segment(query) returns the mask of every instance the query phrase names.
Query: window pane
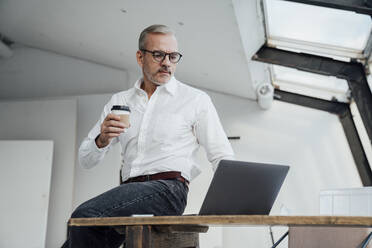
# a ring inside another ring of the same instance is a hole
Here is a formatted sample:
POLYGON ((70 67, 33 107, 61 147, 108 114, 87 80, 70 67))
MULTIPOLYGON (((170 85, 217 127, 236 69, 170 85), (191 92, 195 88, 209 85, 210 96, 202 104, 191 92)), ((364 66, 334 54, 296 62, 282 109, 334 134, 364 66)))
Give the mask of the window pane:
POLYGON ((371 28, 371 20, 370 16, 358 14, 354 12, 316 6, 279 0, 266 0, 267 17, 268 25, 269 38, 286 38, 301 41, 325 44, 354 49, 362 51, 365 46, 369 36, 371 28))
POLYGON ((349 97, 349 89, 348 84, 346 80, 337 78, 333 76, 327 76, 298 70, 291 68, 281 66, 273 65, 273 81, 274 85, 282 90, 304 95, 310 96, 327 100, 331 100, 336 99, 341 102, 349 102, 348 95, 349 97))

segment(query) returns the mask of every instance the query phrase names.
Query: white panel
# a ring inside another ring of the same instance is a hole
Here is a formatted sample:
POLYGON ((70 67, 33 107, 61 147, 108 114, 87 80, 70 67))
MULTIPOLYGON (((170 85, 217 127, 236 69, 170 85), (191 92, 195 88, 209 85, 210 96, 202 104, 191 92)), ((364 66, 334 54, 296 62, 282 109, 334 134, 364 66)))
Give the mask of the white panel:
POLYGON ((332 215, 333 205, 333 199, 331 195, 321 195, 320 198, 320 211, 319 209, 320 215, 332 215))
POLYGON ((52 165, 53 149, 53 141, 0 141, 0 192, 1 198, 0 211, 1 215, 0 230, 0 247, 13 248, 25 247, 36 248, 41 248, 45 246, 49 198, 52 165))
POLYGON ((345 195, 335 195, 333 198, 334 205, 333 206, 334 209, 333 210, 334 215, 341 216, 345 216, 349 215, 350 209, 350 205, 349 201, 350 201, 349 197, 345 195))
MULTIPOLYGON (((46 139, 54 141, 54 148, 53 165, 49 206, 47 236, 46 247, 51 248, 60 247, 66 238, 67 222, 71 214, 74 171, 74 165, 76 149, 75 147, 76 139, 76 100, 72 99, 67 99, 63 100, 41 100, 5 102, 0 102, 0 139, 13 140, 44 140, 46 139)), ((27 206, 23 206, 23 211, 27 211, 27 206)))
POLYGON ((370 208, 368 202, 368 195, 351 195, 350 198, 350 215, 365 216, 369 216, 368 209, 370 208))
POLYGON ((372 195, 372 187, 362 187, 358 188, 348 188, 332 189, 322 190, 320 193, 320 215, 332 215, 355 216, 372 216, 372 212, 370 212, 371 206, 370 199, 372 195))

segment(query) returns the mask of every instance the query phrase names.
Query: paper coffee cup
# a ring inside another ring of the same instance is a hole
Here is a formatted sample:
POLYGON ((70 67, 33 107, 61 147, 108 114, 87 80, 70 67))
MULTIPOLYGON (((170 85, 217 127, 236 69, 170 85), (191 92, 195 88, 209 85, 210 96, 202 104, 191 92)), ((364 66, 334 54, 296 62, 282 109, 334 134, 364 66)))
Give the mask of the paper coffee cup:
POLYGON ((111 109, 111 113, 116 115, 120 116, 120 121, 128 127, 129 127, 130 119, 129 121, 130 112, 130 108, 128 106, 122 105, 113 105, 111 109))

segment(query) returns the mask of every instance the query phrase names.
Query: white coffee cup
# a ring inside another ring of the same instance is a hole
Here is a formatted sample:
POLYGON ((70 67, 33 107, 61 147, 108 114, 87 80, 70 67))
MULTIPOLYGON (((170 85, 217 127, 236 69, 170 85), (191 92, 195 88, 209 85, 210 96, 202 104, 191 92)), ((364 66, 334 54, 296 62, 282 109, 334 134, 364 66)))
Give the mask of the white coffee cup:
POLYGON ((121 122, 127 127, 129 127, 130 123, 130 118, 129 120, 130 112, 131 112, 129 107, 124 105, 113 105, 111 109, 111 113, 119 116, 120 118, 120 122, 121 122))

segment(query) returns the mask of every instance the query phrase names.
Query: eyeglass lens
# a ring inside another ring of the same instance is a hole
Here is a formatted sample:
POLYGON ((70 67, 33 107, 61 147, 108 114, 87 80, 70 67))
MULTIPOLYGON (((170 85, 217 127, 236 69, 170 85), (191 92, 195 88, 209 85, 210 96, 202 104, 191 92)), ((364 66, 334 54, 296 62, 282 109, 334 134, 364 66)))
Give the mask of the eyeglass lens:
POLYGON ((168 55, 170 62, 175 63, 177 63, 180 59, 182 55, 177 52, 170 53, 166 53, 161 51, 155 51, 153 52, 152 53, 153 57, 156 61, 160 62, 164 60, 167 55, 168 55))

